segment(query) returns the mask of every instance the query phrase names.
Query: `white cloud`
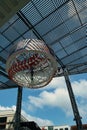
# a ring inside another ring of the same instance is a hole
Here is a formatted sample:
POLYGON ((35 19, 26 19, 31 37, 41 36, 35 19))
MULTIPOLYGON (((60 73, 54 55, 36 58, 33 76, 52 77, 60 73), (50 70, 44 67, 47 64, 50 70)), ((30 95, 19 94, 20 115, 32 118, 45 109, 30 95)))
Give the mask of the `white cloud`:
MULTIPOLYGON (((53 125, 53 122, 47 119, 43 119, 38 117, 32 116, 27 113, 23 110, 21 112, 24 117, 29 121, 34 121, 40 126, 44 126, 44 124, 47 125, 53 125)), ((9 107, 1 106, 0 104, 0 111, 7 110, 14 110, 15 111, 16 110, 16 106, 12 105, 14 106, 9 107)))
MULTIPOLYGON (((64 78, 54 78, 52 82, 47 86, 45 90, 44 90, 37 96, 30 96, 28 97, 29 101, 29 104, 35 108, 39 108, 41 109, 45 107, 45 106, 56 107, 60 108, 64 111, 67 116, 73 115, 72 114, 72 110, 70 100, 69 98, 67 89, 66 84, 64 80, 64 78), (48 90, 51 89, 53 88, 55 88, 51 91, 48 90)), ((86 100, 85 100, 87 97, 87 80, 78 80, 80 81, 76 81, 72 82, 72 87, 74 91, 76 97, 74 98, 79 98, 80 96, 79 102, 78 100, 78 105, 80 106, 79 110, 80 110, 82 116, 85 116, 87 114, 87 110, 83 106, 82 100, 84 102, 84 106, 86 106, 85 103, 86 105, 86 100)))
POLYGON ((29 106, 33 106, 35 109, 35 107, 40 108, 40 109, 46 107, 44 106, 57 107, 61 109, 68 115, 72 114, 72 111, 70 101, 68 94, 68 91, 67 90, 65 81, 63 77, 60 78, 54 78, 49 85, 47 85, 46 89, 41 92, 38 97, 34 96, 30 96, 28 97, 29 101, 29 106), (49 89, 53 89, 50 93, 49 89))
POLYGON ((77 97, 79 97, 79 96, 83 98, 87 98, 87 80, 83 79, 84 80, 75 81, 72 83, 73 89, 74 92, 77 97))
POLYGON ((53 125, 53 122, 47 119, 42 119, 38 117, 32 116, 28 114, 23 110, 22 111, 23 116, 24 114, 24 118, 25 116, 27 120, 28 119, 30 121, 34 121, 40 126, 44 126, 45 123, 45 126, 49 125, 47 126, 52 125, 53 125))
POLYGON ((65 82, 64 77, 60 77, 58 78, 53 78, 51 82, 46 86, 40 89, 43 89, 41 90, 46 89, 44 90, 48 89, 46 90, 51 89, 61 88, 59 87, 64 88, 66 86, 65 82))
POLYGON ((33 106, 34 104, 34 107, 42 108, 46 106, 55 107, 61 108, 63 111, 67 113, 68 116, 71 112, 72 114, 71 110, 72 112, 70 102, 67 90, 65 89, 67 88, 59 88, 57 89, 56 89, 52 92, 43 91, 38 97, 30 96, 29 97, 30 102, 33 106))
POLYGON ((10 107, 5 107, 0 105, 0 111, 5 110, 14 110, 15 111, 16 110, 16 106, 14 105, 10 107))

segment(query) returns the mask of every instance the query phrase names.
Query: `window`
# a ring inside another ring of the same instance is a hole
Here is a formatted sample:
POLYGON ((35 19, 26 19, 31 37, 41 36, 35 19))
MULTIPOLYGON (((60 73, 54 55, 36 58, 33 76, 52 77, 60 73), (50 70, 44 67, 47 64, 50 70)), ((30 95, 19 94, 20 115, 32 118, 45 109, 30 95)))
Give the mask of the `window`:
POLYGON ((65 130, 68 130, 68 128, 65 128, 65 130))
POLYGON ((59 129, 54 129, 57 130, 59 129))
POLYGON ((60 130, 63 130, 63 128, 60 128, 60 130))
POLYGON ((6 125, 6 123, 7 117, 0 117, 0 129, 5 129, 6 125))

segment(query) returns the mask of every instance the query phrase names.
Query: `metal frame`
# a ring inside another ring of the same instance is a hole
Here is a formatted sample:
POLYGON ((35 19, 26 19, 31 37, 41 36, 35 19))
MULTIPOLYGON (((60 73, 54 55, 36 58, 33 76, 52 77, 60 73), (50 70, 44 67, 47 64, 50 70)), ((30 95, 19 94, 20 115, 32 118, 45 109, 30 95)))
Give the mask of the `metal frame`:
POLYGON ((18 91, 17 100, 16 110, 15 117, 14 130, 20 130, 20 126, 21 116, 21 110, 22 96, 22 87, 18 87, 18 91))
POLYGON ((74 116, 74 120, 76 121, 77 129, 79 130, 83 130, 82 123, 81 119, 82 119, 79 113, 78 109, 75 98, 72 88, 68 75, 68 72, 66 68, 64 68, 64 75, 66 83, 66 84, 68 91, 71 103, 74 116))

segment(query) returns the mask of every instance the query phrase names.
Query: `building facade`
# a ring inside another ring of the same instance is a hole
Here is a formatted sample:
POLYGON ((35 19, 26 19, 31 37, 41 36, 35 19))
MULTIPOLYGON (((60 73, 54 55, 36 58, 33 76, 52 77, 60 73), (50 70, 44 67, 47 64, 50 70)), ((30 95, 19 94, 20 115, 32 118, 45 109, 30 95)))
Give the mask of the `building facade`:
POLYGON ((41 129, 44 130, 70 130, 70 126, 68 125, 63 125, 61 126, 42 126, 41 129))
MULTIPOLYGON (((0 109, 0 130, 14 130, 15 118, 15 111, 13 110, 3 110, 1 111, 0 109)), ((20 129, 21 130, 41 130, 37 123, 36 122, 27 120, 22 114, 21 116, 20 129)))
MULTIPOLYGON (((77 130, 77 127, 75 126, 63 125, 59 126, 55 125, 57 126, 43 126, 39 127, 34 121, 30 121, 30 123, 22 114, 21 116, 21 124, 20 122, 21 126, 21 130, 77 130)), ((0 130, 14 130, 15 115, 15 111, 13 110, 0 110, 0 130)), ((87 130, 87 124, 83 124, 83 130, 87 130)))
MULTIPOLYGON (((0 110, 0 130, 6 129, 13 130, 14 123, 15 119, 15 111, 13 110, 0 110)), ((21 121, 24 122, 28 122, 28 121, 22 114, 21 116, 21 121)))

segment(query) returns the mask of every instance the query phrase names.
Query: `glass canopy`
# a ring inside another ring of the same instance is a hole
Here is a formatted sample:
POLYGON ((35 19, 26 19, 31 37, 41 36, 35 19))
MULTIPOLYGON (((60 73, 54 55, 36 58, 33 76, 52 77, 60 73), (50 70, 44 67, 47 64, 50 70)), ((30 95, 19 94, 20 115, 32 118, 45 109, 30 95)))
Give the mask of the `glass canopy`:
MULTIPOLYGON (((55 76, 63 76, 63 68, 66 67, 69 75, 85 73, 87 73, 87 40, 86 36, 87 22, 87 0, 36 0, 32 0, 25 6, 21 9, 2 26, 0 28, 0 89, 11 88, 17 87, 17 85, 9 79, 7 74, 6 71, 6 61, 9 54, 10 50, 14 44, 15 44, 19 41, 28 38, 33 38, 43 40, 54 52, 58 62, 58 72, 55 76)), ((0 10, 0 17, 2 16, 1 13, 1 7, 0 10)), ((1 4, 0 7, 2 6, 1 4)))

